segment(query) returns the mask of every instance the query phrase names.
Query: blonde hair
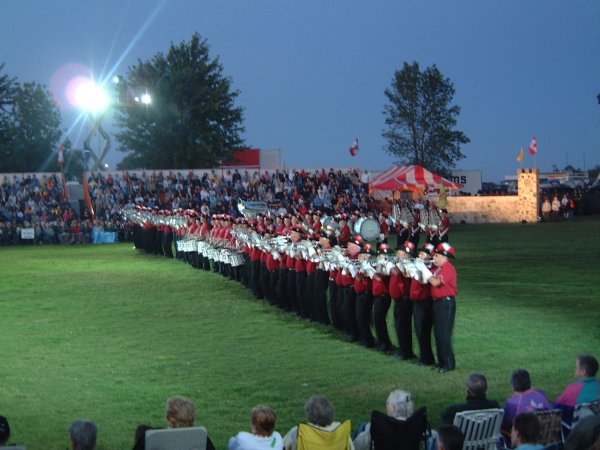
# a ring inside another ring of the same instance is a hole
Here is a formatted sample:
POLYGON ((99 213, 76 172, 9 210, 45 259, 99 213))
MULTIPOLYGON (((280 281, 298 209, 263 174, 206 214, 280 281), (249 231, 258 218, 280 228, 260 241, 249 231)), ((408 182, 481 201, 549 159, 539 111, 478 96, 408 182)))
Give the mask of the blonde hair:
POLYGON ((194 426, 196 415, 196 409, 192 401, 182 396, 176 396, 168 399, 166 406, 166 418, 170 428, 182 428, 194 426))

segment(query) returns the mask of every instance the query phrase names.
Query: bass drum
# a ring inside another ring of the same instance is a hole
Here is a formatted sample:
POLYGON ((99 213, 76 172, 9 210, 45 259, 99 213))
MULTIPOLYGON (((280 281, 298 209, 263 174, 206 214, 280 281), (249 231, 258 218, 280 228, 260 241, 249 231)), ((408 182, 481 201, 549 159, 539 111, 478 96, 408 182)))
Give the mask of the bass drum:
POLYGON ((365 240, 370 241, 376 240, 379 236, 381 229, 379 223, 376 219, 372 218, 360 218, 356 223, 354 227, 356 233, 360 234, 365 240))

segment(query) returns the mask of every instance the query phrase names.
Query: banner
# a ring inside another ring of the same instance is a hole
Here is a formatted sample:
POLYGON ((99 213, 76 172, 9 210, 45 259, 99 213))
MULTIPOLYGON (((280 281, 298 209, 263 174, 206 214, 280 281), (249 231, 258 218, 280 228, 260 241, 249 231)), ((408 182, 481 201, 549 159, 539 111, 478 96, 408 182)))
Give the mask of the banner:
POLYGON ((92 234, 92 244, 114 243, 118 242, 117 241, 117 232, 109 232, 93 230, 92 234))
POLYGON ((22 228, 21 231, 21 239, 29 239, 33 240, 35 237, 34 229, 32 228, 22 228))

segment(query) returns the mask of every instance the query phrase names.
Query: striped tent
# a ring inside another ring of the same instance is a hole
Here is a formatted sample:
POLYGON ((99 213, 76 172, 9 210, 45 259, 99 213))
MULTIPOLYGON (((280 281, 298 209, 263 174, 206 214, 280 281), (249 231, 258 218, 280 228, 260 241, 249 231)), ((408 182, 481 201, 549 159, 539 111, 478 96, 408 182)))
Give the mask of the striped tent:
POLYGON ((436 188, 442 185, 446 188, 451 189, 458 189, 464 186, 460 183, 456 183, 433 173, 421 166, 415 165, 409 166, 395 166, 381 173, 371 180, 370 185, 370 189, 391 191, 398 190, 410 190, 432 188, 436 188))

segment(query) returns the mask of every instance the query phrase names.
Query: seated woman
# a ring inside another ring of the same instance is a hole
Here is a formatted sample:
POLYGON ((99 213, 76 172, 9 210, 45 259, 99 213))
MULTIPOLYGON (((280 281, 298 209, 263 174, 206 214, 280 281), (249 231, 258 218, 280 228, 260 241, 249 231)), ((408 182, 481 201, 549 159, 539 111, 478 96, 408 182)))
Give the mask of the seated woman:
MULTIPOLYGON (((304 407, 306 417, 309 424, 314 427, 326 431, 335 431, 342 423, 334 421, 335 415, 335 407, 325 396, 311 396, 304 407)), ((284 436, 284 442, 286 450, 297 450, 298 430, 298 426, 295 426, 284 436)), ((348 436, 350 449, 355 450, 350 436, 348 436)))
POLYGON ((282 436, 276 431, 274 431, 277 416, 273 410, 267 406, 260 405, 252 409, 251 416, 251 425, 252 433, 242 431, 235 436, 229 439, 228 450, 282 450, 284 447, 282 436))
POLYGON ((533 412, 540 410, 550 409, 551 406, 543 391, 537 390, 532 387, 530 375, 528 371, 524 369, 516 369, 511 376, 511 383, 513 387, 513 395, 507 399, 503 407, 505 411, 502 424, 502 431, 507 434, 510 434, 513 421, 519 414, 526 412, 533 412))
MULTIPOLYGON (((399 420, 405 420, 413 414, 414 410, 414 403, 411 395, 409 392, 398 389, 391 392, 388 397, 386 403, 386 411, 389 416, 399 420)), ((370 423, 366 423, 363 430, 356 437, 353 442, 355 450, 369 450, 371 447, 370 423)))
MULTIPOLYGON (((165 416, 168 428, 186 428, 195 426, 196 414, 196 409, 194 404, 191 400, 181 396, 175 396, 167 400, 165 416)), ((136 431, 136 441, 133 448, 135 450, 143 450, 145 447, 145 432, 153 428, 147 425, 139 425, 136 431)), ((214 445, 209 437, 207 437, 206 450, 215 450, 214 445)))

